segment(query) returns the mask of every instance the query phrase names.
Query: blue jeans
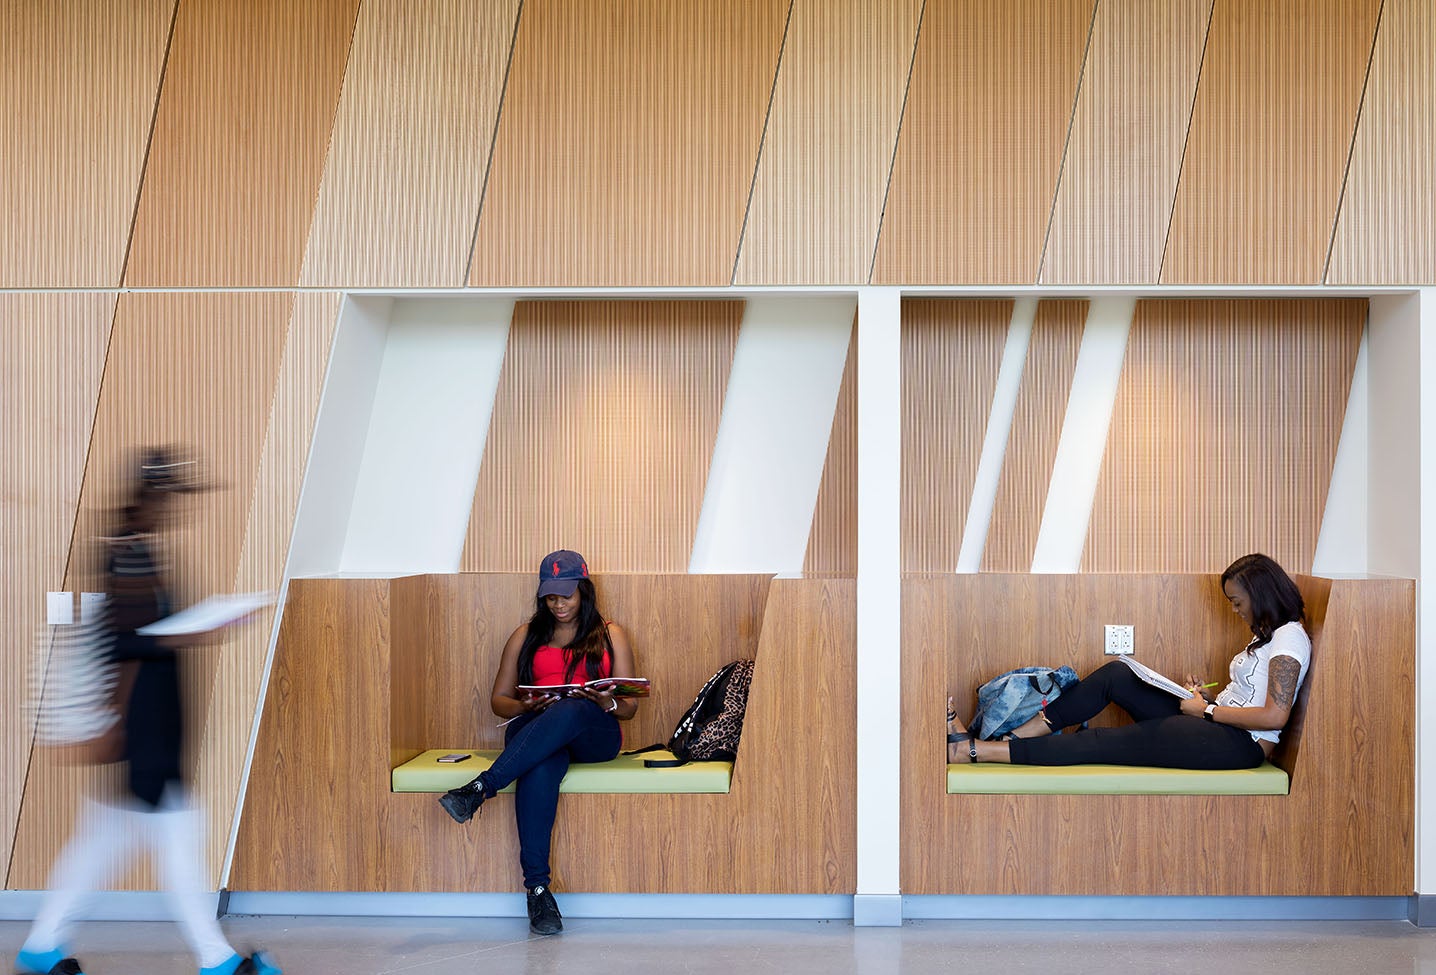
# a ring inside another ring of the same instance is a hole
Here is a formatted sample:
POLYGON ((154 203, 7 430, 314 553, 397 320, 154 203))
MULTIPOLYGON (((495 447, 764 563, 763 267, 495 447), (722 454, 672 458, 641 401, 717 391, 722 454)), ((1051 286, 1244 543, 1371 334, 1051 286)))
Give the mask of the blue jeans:
POLYGON ((560 783, 572 763, 594 763, 615 759, 622 743, 617 719, 586 698, 569 698, 558 701, 542 711, 526 713, 513 720, 506 729, 504 750, 480 777, 488 796, 516 781, 515 812, 520 848, 520 863, 526 888, 550 884, 549 858, 552 832, 556 817, 560 783))

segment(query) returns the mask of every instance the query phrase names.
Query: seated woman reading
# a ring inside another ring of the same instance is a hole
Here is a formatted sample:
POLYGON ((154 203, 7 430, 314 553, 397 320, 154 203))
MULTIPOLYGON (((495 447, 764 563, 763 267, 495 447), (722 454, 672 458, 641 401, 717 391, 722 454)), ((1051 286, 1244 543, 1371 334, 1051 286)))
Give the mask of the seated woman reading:
POLYGON ((1253 639, 1232 659, 1229 684, 1212 698, 1197 677, 1188 675, 1186 685, 1194 694, 1185 700, 1146 683, 1120 661, 1110 662, 1073 686, 1010 735, 994 742, 977 739, 958 719, 948 703, 948 762, 991 762, 1054 766, 1104 764, 1191 769, 1239 769, 1256 767, 1269 758, 1286 723, 1309 664, 1311 644, 1303 625, 1304 603, 1297 586, 1273 559, 1254 553, 1238 559, 1221 574, 1222 588, 1232 607, 1253 632, 1253 639), (1097 715, 1109 703, 1115 703, 1134 717, 1134 724, 1054 735, 1055 731, 1077 725, 1097 715))
POLYGON ((541 935, 562 931, 561 915, 550 889, 550 846, 561 782, 571 762, 592 763, 611 761, 622 747, 618 721, 634 717, 637 701, 584 687, 570 696, 520 693, 519 685, 550 687, 612 677, 634 677, 633 652, 621 627, 604 619, 596 605, 596 591, 581 555, 563 549, 545 557, 540 567, 535 609, 530 621, 515 630, 505 644, 491 692, 491 711, 506 719, 505 748, 489 768, 462 787, 450 791, 438 800, 455 822, 467 823, 486 801, 512 782, 517 782, 514 805, 531 931, 541 935))

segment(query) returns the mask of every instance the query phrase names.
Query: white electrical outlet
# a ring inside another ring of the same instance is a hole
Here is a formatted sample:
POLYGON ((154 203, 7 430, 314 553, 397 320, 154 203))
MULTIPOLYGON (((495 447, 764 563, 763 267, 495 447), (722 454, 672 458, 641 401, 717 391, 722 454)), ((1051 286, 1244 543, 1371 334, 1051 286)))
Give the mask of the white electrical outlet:
POLYGON ((1122 625, 1108 624, 1104 626, 1105 638, 1105 654, 1110 655, 1128 655, 1134 653, 1133 625, 1122 625))

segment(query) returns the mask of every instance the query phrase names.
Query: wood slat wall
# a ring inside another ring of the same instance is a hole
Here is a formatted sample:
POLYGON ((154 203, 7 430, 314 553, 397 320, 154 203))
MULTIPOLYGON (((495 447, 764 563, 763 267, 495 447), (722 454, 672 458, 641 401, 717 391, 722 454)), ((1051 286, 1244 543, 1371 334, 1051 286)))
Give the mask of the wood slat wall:
POLYGON ((523 6, 479 224, 469 284, 503 286, 725 285, 731 280, 789 6, 787 0, 692 0, 681 5, 628 0, 529 0, 523 6))
POLYGON ((1436 154, 1436 7, 1428 0, 1385 0, 1333 243, 1327 283, 1338 284, 1436 282, 1436 169, 1429 162, 1436 154))
POLYGON ((113 287, 119 283, 176 0, 134 0, 111 3, 59 0, 45 3, 10 2, 0 7, 0 215, 0 287, 113 287))
POLYGON ((1162 283, 1313 284, 1322 280, 1370 55, 1381 0, 1275 0, 1259 4, 1235 0, 1215 0, 1161 277, 1162 283))
POLYGON ((189 287, 293 286, 298 278, 333 121, 359 0, 316 0, 298 4, 285 0, 256 0, 244 3, 181 3, 178 10, 135 221, 125 284, 134 287, 189 287))
POLYGON ((981 575, 909 576, 904 581, 903 684, 924 690, 904 713, 902 890, 915 894, 1318 896, 1408 896, 1413 884, 1414 584, 1409 580, 1299 580, 1314 607, 1326 599, 1326 614, 1314 642, 1303 738, 1287 796, 950 796, 945 793, 944 703, 948 693, 956 696, 960 713, 970 714, 979 681, 1016 666, 1070 664, 1083 674, 1102 664, 1101 623, 1118 618, 1134 623, 1139 658, 1160 670, 1177 674, 1196 668, 1219 676, 1250 636, 1223 602, 1214 575, 981 575), (1197 871, 1173 849, 1193 851, 1205 862, 1197 871))
POLYGON ((1030 571, 1052 478, 1053 465, 1066 416, 1069 395, 1089 303, 1084 300, 1049 300, 1039 302, 1009 435, 981 564, 983 571, 1030 571))
POLYGON ((361 6, 300 280, 303 285, 370 286, 463 286, 520 0, 445 0, 417 5, 400 0, 369 0, 361 6))
POLYGON ((857 569, 857 389, 856 356, 857 350, 856 311, 843 374, 804 562, 804 574, 855 576, 857 569))
POLYGON ((1094 8, 1094 0, 930 0, 925 5, 872 278, 873 284, 964 282, 979 283, 1030 283, 1036 280, 1094 8))
POLYGON ((687 571, 744 305, 736 301, 521 301, 516 305, 461 563, 463 571, 531 571, 546 552, 569 547, 594 557, 593 571, 687 571))
POLYGON ((871 268, 922 3, 916 0, 794 0, 734 277, 734 284, 866 283, 871 268))
POLYGON ((956 566, 1013 308, 1012 300, 905 299, 902 303, 903 408, 902 427, 902 564, 905 571, 952 571, 956 566))
POLYGON ((1155 283, 1158 278, 1213 0, 1103 0, 1097 8, 1040 275, 1042 283, 1155 283))
POLYGON ((1293 571, 1310 572, 1366 315, 1366 301, 1357 299, 1140 301, 1137 305, 1095 498, 1082 566, 1084 571, 1219 572, 1241 552, 1264 551, 1293 571))

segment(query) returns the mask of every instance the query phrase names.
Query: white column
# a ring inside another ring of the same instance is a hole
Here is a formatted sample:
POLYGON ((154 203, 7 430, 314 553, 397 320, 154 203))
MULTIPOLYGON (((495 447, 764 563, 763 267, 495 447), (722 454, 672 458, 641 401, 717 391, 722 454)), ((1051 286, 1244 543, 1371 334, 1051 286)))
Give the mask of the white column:
POLYGON ((855 787, 857 838, 857 887, 854 905, 855 926, 892 926, 901 925, 900 856, 900 656, 897 637, 901 619, 900 506, 901 438, 901 332, 899 288, 863 287, 858 294, 858 497, 857 644, 857 779, 855 787))

